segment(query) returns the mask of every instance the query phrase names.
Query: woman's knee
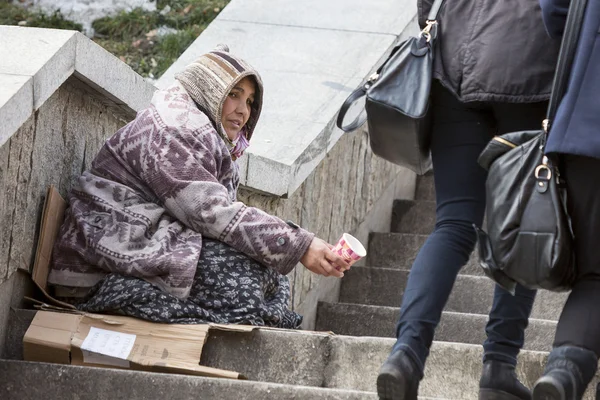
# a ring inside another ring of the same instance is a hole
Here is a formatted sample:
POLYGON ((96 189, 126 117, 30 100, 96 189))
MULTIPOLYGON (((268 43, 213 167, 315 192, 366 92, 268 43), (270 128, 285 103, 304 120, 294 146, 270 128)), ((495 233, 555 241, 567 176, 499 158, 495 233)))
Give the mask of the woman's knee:
POLYGON ((464 220, 444 220, 446 221, 436 223, 434 234, 443 238, 450 243, 457 247, 470 253, 474 250, 477 238, 473 226, 472 222, 464 220))

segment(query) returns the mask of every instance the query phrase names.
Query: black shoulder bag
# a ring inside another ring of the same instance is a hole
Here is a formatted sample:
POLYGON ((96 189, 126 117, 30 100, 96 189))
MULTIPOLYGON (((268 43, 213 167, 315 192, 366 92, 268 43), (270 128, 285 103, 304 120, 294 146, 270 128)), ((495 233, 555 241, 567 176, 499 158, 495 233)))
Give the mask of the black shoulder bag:
POLYGON ((542 122, 543 130, 510 133, 493 138, 479 157, 479 165, 489 170, 486 184, 487 198, 487 234, 476 226, 480 263, 486 275, 513 294, 517 283, 532 289, 545 289, 555 291, 570 290, 576 275, 576 266, 573 248, 573 236, 570 221, 566 208, 566 188, 554 161, 543 154, 553 118, 566 90, 576 49, 587 0, 573 0, 569 9, 565 31, 561 46, 546 120, 542 122))
POLYGON ((385 62, 367 81, 364 85, 355 90, 347 99, 341 108, 337 120, 337 126, 345 132, 353 131, 367 121, 371 148, 375 154, 393 163, 404 166, 419 174, 425 174, 431 167, 429 144, 430 130, 430 121, 428 110, 433 68, 433 51, 439 28, 437 17, 444 0, 435 0, 430 11, 426 26, 417 37, 411 37, 394 48, 385 62), (344 119, 353 103, 365 96, 365 112, 348 124, 344 124, 344 119))

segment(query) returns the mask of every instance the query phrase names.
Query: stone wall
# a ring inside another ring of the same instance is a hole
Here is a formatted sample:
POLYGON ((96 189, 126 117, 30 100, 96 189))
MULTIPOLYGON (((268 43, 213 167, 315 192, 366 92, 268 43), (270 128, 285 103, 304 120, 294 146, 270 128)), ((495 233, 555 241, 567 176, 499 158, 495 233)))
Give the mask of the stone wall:
MULTIPOLYGON (((319 237, 334 244, 344 232, 352 233, 367 246, 369 231, 386 232, 390 230, 392 203, 395 198, 412 198, 414 194, 415 175, 410 171, 387 162, 373 154, 370 148, 366 129, 362 128, 353 133, 344 135, 299 188, 287 199, 263 195, 240 189, 239 198, 247 204, 260 208, 285 220, 289 219, 314 233, 319 237)), ((304 328, 313 330, 317 302, 321 300, 337 302, 339 295, 339 278, 325 278, 312 273, 299 264, 289 276, 293 284, 293 308, 305 315, 304 328)))
POLYGON ((2 229, 0 236, 0 351, 4 340, 6 320, 10 306, 20 306, 24 294, 29 294, 30 288, 28 275, 15 273, 20 269, 28 271, 33 262, 41 213, 47 187, 53 183, 65 197, 74 181, 89 164, 107 137, 111 135, 134 115, 125 115, 108 101, 75 77, 71 77, 44 103, 0 149, 0 225, 2 229))

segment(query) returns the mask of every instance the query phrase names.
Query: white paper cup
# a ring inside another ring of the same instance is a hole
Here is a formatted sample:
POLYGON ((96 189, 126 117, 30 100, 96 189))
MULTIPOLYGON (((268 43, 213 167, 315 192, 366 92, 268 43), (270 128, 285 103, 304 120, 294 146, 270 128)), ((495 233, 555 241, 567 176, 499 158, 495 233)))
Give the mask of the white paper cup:
POLYGON ((351 265, 365 256, 367 253, 365 248, 360 241, 348 233, 344 233, 338 242, 333 248, 332 251, 333 251, 344 259, 347 263, 351 265))

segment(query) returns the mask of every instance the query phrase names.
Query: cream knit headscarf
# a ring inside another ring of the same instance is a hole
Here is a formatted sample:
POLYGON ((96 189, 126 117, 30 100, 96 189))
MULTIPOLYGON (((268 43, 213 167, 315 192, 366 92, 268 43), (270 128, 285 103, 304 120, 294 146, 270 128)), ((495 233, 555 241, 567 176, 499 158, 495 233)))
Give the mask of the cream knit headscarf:
POLYGON ((263 99, 263 85, 261 77, 255 69, 243 60, 229 53, 229 48, 225 45, 219 45, 215 50, 203 55, 179 73, 175 77, 182 85, 201 109, 212 121, 217 131, 231 151, 236 145, 228 138, 221 123, 222 111, 225 100, 234 86, 245 77, 252 76, 256 84, 256 91, 249 119, 243 131, 248 142, 254 131, 261 112, 263 99))

